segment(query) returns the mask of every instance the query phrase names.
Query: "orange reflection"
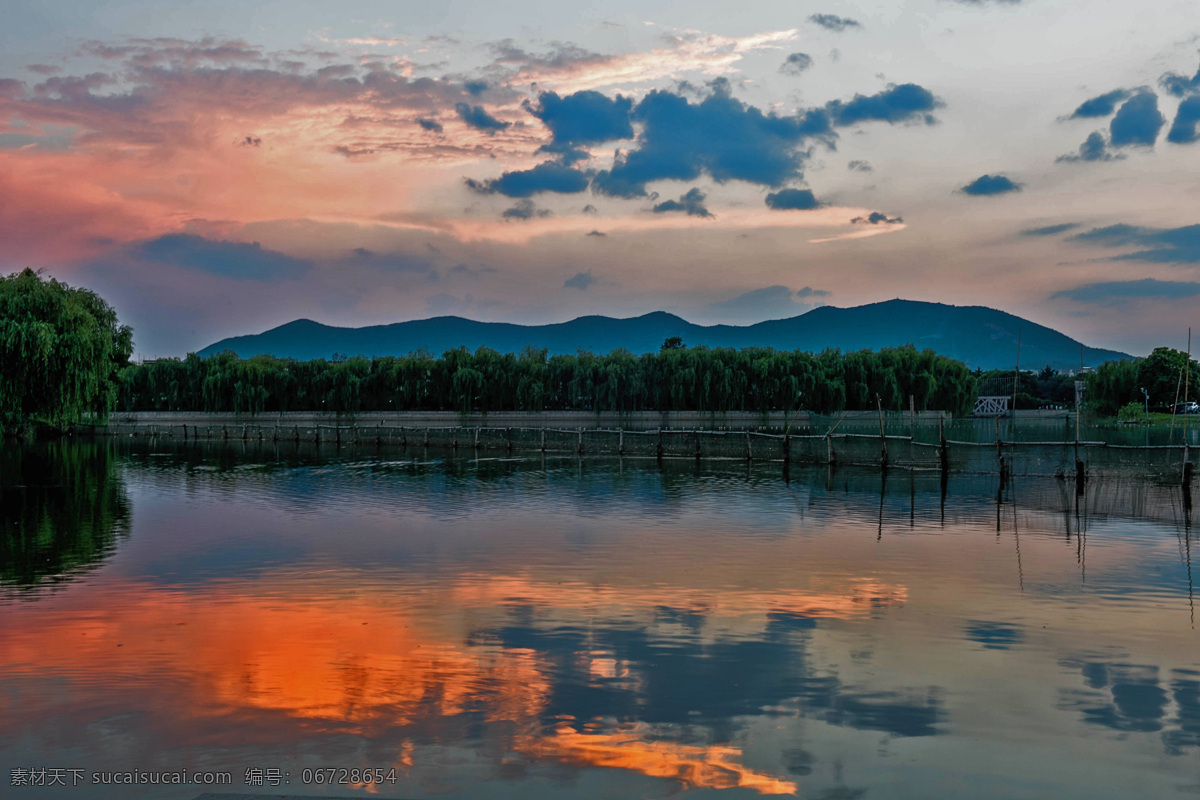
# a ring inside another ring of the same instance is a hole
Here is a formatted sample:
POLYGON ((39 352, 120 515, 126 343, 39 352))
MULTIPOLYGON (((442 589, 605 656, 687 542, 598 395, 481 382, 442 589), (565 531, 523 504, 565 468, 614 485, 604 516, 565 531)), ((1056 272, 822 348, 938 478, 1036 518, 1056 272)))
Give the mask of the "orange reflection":
MULTIPOLYGON (((662 607, 697 613, 707 628, 761 631, 771 611, 845 619, 906 600, 906 589, 867 580, 844 581, 840 591, 695 590, 683 587, 619 587, 540 581, 525 577, 469 575, 411 596, 378 585, 340 597, 297 580, 259 583, 263 594, 246 594, 219 587, 183 593, 133 581, 104 587, 101 608, 48 603, 26 605, 6 620, 7 633, 0 641, 0 659, 10 675, 114 687, 151 706, 161 729, 152 734, 189 739, 188 721, 199 717, 236 719, 252 713, 261 725, 277 718, 278 738, 311 736, 313 730, 352 732, 368 736, 388 729, 477 712, 486 720, 512 722, 510 750, 574 764, 627 769, 697 787, 749 787, 764 793, 794 793, 795 785, 742 767, 740 748, 726 744, 703 746, 677 743, 641 724, 610 733, 580 733, 565 723, 549 734, 538 725, 553 690, 551 667, 537 651, 473 641, 472 632, 509 614, 505 607, 516 602, 535 607, 535 617, 557 623, 584 615, 652 622, 662 607)), ((596 680, 621 679, 634 692, 642 684, 638 666, 603 651, 581 651, 575 656, 596 680)), ((396 753, 397 769, 412 767, 412 749, 396 753)), ((15 714, 0 722, 0 730, 21 724, 15 714)))

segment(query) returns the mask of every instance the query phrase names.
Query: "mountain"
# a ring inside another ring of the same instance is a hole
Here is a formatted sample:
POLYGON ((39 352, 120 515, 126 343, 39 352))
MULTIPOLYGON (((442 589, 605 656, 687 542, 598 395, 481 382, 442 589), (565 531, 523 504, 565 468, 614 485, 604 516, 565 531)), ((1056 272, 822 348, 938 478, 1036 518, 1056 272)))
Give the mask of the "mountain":
MULTIPOLYGON (((573 353, 582 348, 599 354, 623 347, 635 353, 657 351, 666 338, 679 335, 687 346, 731 347, 768 346, 778 349, 818 352, 830 347, 848 351, 913 344, 985 369, 1013 367, 1016 360, 1018 332, 1021 340, 1020 363, 1028 368, 1076 369, 1080 363, 1080 343, 1052 329, 998 310, 977 306, 957 306, 900 299, 849 308, 820 307, 799 316, 745 326, 697 325, 663 311, 625 319, 589 315, 558 324, 525 326, 516 324, 481 322, 450 316, 360 328, 331 327, 304 318, 258 334, 226 338, 199 351, 204 357, 229 349, 244 357, 263 354, 304 360, 330 357, 335 353, 366 356, 401 355, 422 349, 436 355, 453 348, 487 346, 502 352, 518 352, 527 345, 557 353, 573 353)), ((1115 351, 1083 347, 1083 362, 1089 366, 1131 356, 1115 351)))

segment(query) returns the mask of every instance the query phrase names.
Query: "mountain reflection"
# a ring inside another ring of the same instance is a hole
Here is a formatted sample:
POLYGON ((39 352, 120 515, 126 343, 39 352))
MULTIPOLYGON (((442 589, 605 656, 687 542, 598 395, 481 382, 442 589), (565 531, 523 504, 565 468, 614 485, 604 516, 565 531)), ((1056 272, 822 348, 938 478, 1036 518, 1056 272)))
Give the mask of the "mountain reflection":
POLYGON ((0 583, 29 587, 46 580, 62 580, 81 569, 98 563, 115 548, 117 540, 128 532, 130 505, 125 487, 116 468, 118 462, 111 447, 69 442, 50 442, 32 447, 0 444, 0 583))

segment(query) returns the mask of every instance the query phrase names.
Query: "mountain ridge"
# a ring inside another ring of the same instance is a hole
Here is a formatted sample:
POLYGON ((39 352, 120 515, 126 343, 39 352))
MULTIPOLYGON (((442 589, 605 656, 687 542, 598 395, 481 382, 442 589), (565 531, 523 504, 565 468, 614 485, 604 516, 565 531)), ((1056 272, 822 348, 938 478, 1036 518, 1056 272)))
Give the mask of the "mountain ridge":
MULTIPOLYGON (((223 339, 199 351, 199 356, 210 356, 229 348, 243 358, 261 354, 303 360, 332 357, 335 353, 366 356, 405 355, 422 349, 435 355, 462 346, 472 350, 484 345, 502 352, 518 352, 526 346, 548 349, 551 354, 576 352, 581 349, 603 354, 622 347, 636 353, 657 351, 666 338, 679 335, 687 346, 736 347, 760 346, 816 352, 831 348, 849 351, 911 345, 964 361, 970 367, 988 369, 1013 367, 1016 359, 1018 334, 1021 341, 1021 363, 1029 367, 1078 368, 1081 342, 1053 329, 997 309, 896 299, 846 308, 822 306, 797 316, 745 325, 697 325, 664 310, 627 318, 587 315, 563 322, 540 325, 478 321, 452 315, 356 328, 326 325, 303 317, 263 332, 223 339)), ((1082 357, 1086 366, 1131 356, 1122 352, 1083 345, 1082 357)))

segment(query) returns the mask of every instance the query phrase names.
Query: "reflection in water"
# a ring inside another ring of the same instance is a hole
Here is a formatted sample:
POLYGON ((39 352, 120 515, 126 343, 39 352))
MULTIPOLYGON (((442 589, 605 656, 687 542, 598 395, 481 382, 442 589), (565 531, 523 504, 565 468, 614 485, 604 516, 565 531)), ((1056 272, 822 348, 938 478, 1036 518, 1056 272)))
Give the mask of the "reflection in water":
POLYGON ((47 579, 63 580, 80 569, 96 564, 114 548, 117 539, 128 531, 129 503, 125 488, 116 471, 112 447, 63 441, 26 448, 0 443, 0 583, 29 587, 47 579))
MULTIPOLYGON (((0 750, 6 762, 111 769, 232 769, 238 782, 248 767, 395 766, 399 777, 386 796, 651 797, 723 789, 746 795, 1168 797, 1200 782, 1200 666, 1187 603, 1190 531, 1177 489, 1118 481, 1090 484, 1080 497, 1053 481, 999 487, 994 478, 906 474, 883 482, 875 472, 793 470, 786 484, 772 467, 621 460, 431 461, 406 453, 268 447, 169 449, 146 446, 115 452, 102 447, 5 454, 5 499, 23 491, 20 515, 5 502, 5 577, 41 602, 8 604, 0 618, 0 750), (19 579, 7 553, 36 551, 8 520, 35 520, 18 530, 61 530, 59 568, 19 579), (95 562, 119 540, 120 554, 53 594, 38 587, 39 576, 68 573, 86 561, 78 530, 90 530, 95 562)), ((126 797, 96 786, 71 796, 126 797)), ((198 792, 165 790, 154 797, 192 799, 198 792)))

